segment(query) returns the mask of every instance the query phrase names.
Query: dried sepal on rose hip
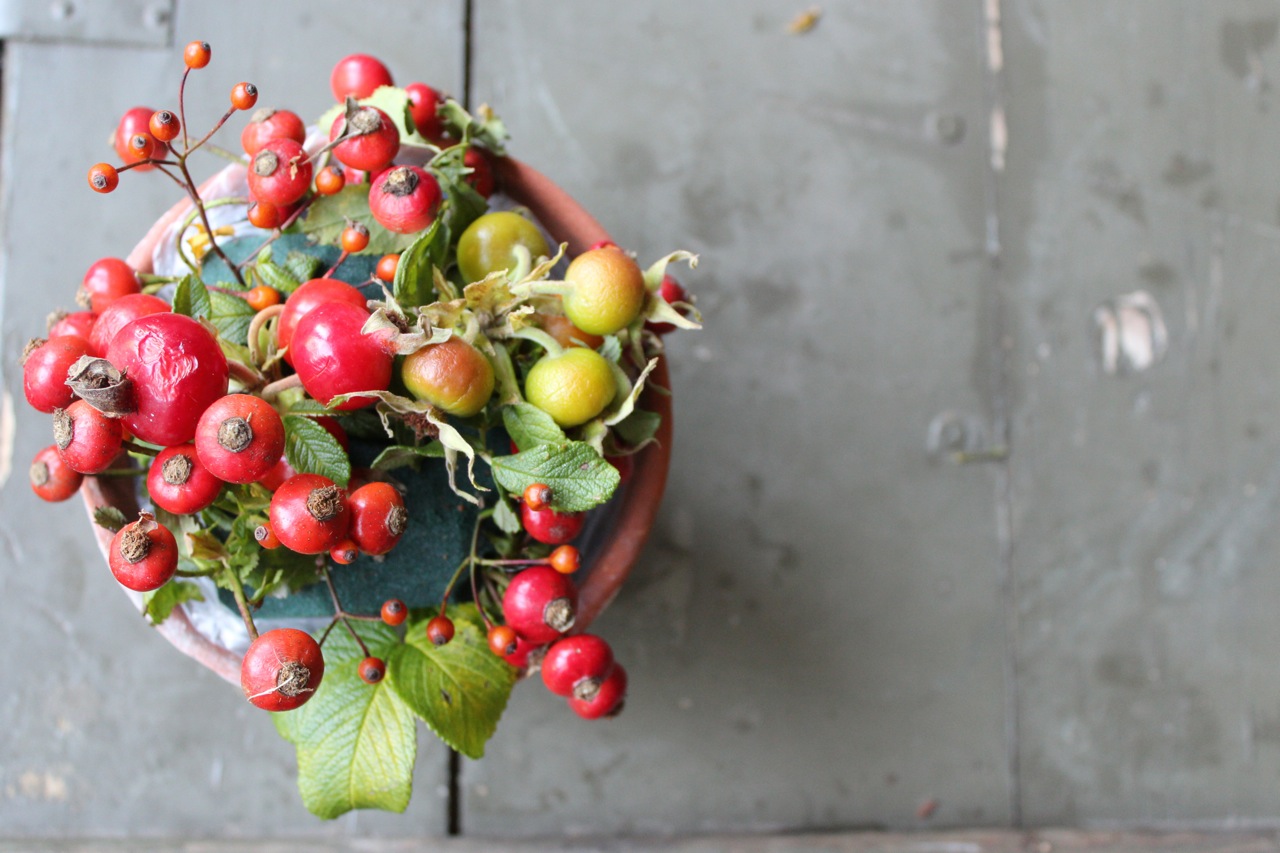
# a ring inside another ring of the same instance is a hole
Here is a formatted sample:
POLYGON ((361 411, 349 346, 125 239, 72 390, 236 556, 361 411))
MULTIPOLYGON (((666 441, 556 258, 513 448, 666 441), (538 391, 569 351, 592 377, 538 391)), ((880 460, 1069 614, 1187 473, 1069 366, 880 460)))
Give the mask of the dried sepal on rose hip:
POLYGON ((324 660, 319 644, 308 633, 292 628, 279 628, 264 633, 252 642, 242 661, 241 682, 246 698, 257 707, 276 712, 292 710, 302 705, 312 697, 322 681, 324 670, 324 660))
POLYGON ((175 574, 178 562, 178 551, 175 536, 149 513, 142 512, 137 521, 125 525, 115 535, 108 551, 108 560, 111 571, 119 583, 129 589, 140 592, 155 590, 167 583, 175 574))

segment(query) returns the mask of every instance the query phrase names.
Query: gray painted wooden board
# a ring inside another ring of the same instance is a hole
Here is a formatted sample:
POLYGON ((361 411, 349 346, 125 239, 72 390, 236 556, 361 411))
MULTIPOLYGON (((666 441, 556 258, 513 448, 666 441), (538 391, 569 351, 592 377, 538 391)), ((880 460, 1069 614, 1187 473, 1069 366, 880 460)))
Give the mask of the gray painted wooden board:
POLYGON ((1016 412, 1012 461, 1016 540, 1020 770, 1026 821, 1035 824, 1107 820, 1161 825, 1246 819, 1273 823, 1280 812, 1279 684, 1276 678, 1280 543, 1273 524, 1280 501, 1276 328, 1280 315, 1277 281, 1280 118, 1274 83, 1280 73, 1279 10, 1271 3, 1012 3, 1005 9, 1010 159, 1000 194, 1005 282, 1017 300, 1018 342, 1010 377, 1016 412), (1111 365, 1104 347, 1114 333, 1119 361, 1111 365), (1163 326, 1167 340, 1154 346, 1151 330, 1163 326))
POLYGON ((521 689, 483 763, 465 765, 464 831, 503 835, 572 832, 683 832, 861 824, 916 825, 919 804, 936 799, 935 821, 993 825, 1009 821, 1004 719, 1002 582, 990 470, 932 462, 925 448, 930 423, 945 411, 985 423, 988 375, 982 181, 985 156, 981 128, 983 92, 976 5, 938 2, 827 4, 819 26, 804 37, 786 33, 795 9, 770 2, 605 4, 559 1, 477 3, 474 101, 491 103, 513 129, 512 149, 576 194, 642 262, 681 246, 702 255, 698 271, 676 273, 697 293, 708 329, 672 337, 676 444, 670 489, 650 548, 630 583, 598 625, 632 675, 627 712, 615 722, 586 726, 539 686, 521 689))

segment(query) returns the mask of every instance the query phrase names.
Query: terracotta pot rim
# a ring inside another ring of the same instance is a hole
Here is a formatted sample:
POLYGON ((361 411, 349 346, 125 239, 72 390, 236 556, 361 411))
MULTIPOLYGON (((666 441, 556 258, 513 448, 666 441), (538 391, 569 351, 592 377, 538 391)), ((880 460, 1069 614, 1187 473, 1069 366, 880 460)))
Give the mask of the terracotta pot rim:
MULTIPOLYGON (((648 383, 668 392, 646 394, 646 405, 663 417, 655 442, 639 452, 631 480, 615 499, 619 502, 607 541, 594 557, 579 591, 579 608, 574 633, 585 631, 617 594, 638 559, 656 517, 668 475, 672 438, 672 413, 668 365, 663 356, 648 383)), ((555 240, 567 243, 572 256, 609 237, 603 226, 572 197, 543 174, 514 158, 494 158, 495 174, 503 190, 514 201, 528 208, 555 240)), ((206 637, 197 630, 181 607, 156 629, 178 649, 233 684, 240 684, 240 655, 206 637)), ((117 507, 128 517, 136 515, 138 507, 131 480, 88 477, 80 491, 104 560, 113 534, 91 522, 94 510, 105 505, 117 507)), ((148 231, 126 259, 139 272, 151 272, 153 250, 164 231, 190 209, 189 200, 174 205, 148 231)), ((244 166, 230 165, 205 185, 244 166)), ((140 607, 141 595, 124 590, 140 607)))

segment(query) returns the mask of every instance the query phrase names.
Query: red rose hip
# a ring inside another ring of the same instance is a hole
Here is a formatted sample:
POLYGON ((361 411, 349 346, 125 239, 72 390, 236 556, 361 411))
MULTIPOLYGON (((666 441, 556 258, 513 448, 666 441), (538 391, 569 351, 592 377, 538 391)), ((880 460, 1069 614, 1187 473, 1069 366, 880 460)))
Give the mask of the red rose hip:
POLYGON ((283 546, 298 553, 309 554, 325 553, 347 537, 351 515, 344 492, 329 479, 316 474, 298 474, 285 482, 274 492, 269 509, 270 527, 283 546))
POLYGON ((207 508, 218 497, 224 482, 213 474, 200 462, 195 446, 190 443, 165 448, 157 455, 149 467, 147 478, 148 493, 153 503, 160 508, 177 515, 191 514, 207 508))
POLYGON ((351 516, 350 535, 362 553, 376 556, 389 552, 399 542, 407 527, 408 517, 403 498, 396 488, 385 482, 370 482, 353 491, 348 500, 351 516))
POLYGON ((45 501, 54 502, 65 501, 77 493, 83 481, 83 475, 67 466, 59 455, 56 446, 50 445, 37 453, 29 470, 29 480, 32 488, 36 495, 45 501))
POLYGON ((503 620, 523 638, 535 644, 547 643, 557 639, 574 625, 577 601, 577 591, 572 581, 549 566, 533 566, 518 573, 511 580, 503 596, 503 620))
MULTIPOLYGON (((361 332, 370 315, 366 310, 346 303, 330 302, 318 306, 305 315, 298 323, 290 343, 293 364, 305 390, 315 399, 326 405, 336 396, 364 391, 384 391, 389 387, 394 358, 376 339, 361 332)), ((334 407, 340 410, 351 410, 373 405, 378 398, 356 396, 334 407)))
POLYGON ((28 403, 41 412, 50 413, 59 408, 67 408, 75 398, 75 394, 66 383, 69 369, 81 358, 90 353, 90 343, 84 339, 76 336, 54 337, 44 341, 33 341, 34 347, 30 349, 22 363, 24 392, 28 403))
POLYGON ((111 543, 108 554, 108 560, 111 571, 119 583, 129 589, 140 592, 145 592, 157 589, 169 581, 176 572, 178 561, 178 552, 175 538, 169 530, 156 522, 152 514, 143 512, 137 521, 126 525, 117 532, 111 543))
POLYGON ((77 400, 65 409, 57 409, 53 414, 53 432, 58 455, 65 465, 82 474, 97 474, 107 469, 122 449, 123 436, 120 421, 106 416, 82 400, 77 400))
POLYGON ((241 681, 246 698, 257 707, 274 712, 293 710, 309 700, 321 683, 325 669, 322 652, 316 640, 301 630, 290 628, 280 628, 262 633, 250 646, 242 662, 241 681))
POLYGON ((201 416, 195 433, 195 446, 201 462, 215 476, 227 482, 241 484, 253 482, 263 477, 279 462, 284 451, 285 435, 283 421, 271 404, 259 397, 246 394, 230 394, 219 399, 209 406, 201 416))
POLYGON ((594 698, 614 665, 612 650, 604 640, 592 634, 581 634, 561 639, 550 646, 542 662, 541 671, 544 683, 551 692, 563 696, 570 696, 587 702, 594 698))
POLYGON ((370 185, 369 198, 370 212, 379 224, 391 231, 404 234, 414 233, 428 228, 438 213, 442 198, 440 187, 435 178, 417 166, 404 165, 390 168, 380 173, 370 185))

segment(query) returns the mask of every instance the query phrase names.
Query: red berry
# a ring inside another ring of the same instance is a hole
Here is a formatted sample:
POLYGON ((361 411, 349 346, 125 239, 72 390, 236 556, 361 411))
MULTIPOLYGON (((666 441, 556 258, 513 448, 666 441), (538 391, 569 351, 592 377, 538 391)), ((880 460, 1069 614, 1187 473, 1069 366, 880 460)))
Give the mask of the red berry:
POLYGON ((169 581, 176 572, 178 561, 178 551, 175 538, 169 530, 156 522, 151 514, 142 512, 138 521, 125 525, 115 534, 108 552, 109 567, 118 582, 130 590, 145 592, 157 589, 169 581))
POLYGON ((269 516, 271 528, 284 546, 296 552, 306 554, 318 554, 326 552, 346 538, 351 520, 345 493, 329 479, 315 474, 298 474, 288 480, 274 492, 269 509, 269 516))
POLYGON ((495 178, 492 167, 486 155, 478 148, 468 147, 464 155, 463 164, 472 170, 465 179, 481 196, 487 199, 492 195, 495 189, 495 178))
POLYGON ((381 659, 373 656, 364 658, 358 668, 358 674, 363 681, 368 684, 376 684, 384 679, 386 672, 386 663, 381 659))
POLYGON ((153 314, 172 312, 171 306, 161 298, 148 294, 137 293, 120 297, 111 303, 96 319, 90 333, 91 352, 96 355, 104 355, 114 337, 124 326, 141 317, 153 314))
MULTIPOLYGON (((675 278, 665 273, 659 287, 659 292, 663 300, 673 305, 677 303, 688 303, 691 298, 687 291, 675 278)), ((650 323, 645 326, 656 334, 664 335, 674 331, 676 327, 669 323, 650 323)))
POLYGON ((178 117, 168 110, 161 110, 152 114, 149 120, 149 132, 158 142, 168 143, 177 137, 181 129, 178 117))
MULTIPOLYGON (((389 389, 394 358, 373 336, 362 334, 362 328, 370 316, 368 311, 343 302, 329 302, 318 306, 309 312, 299 321, 290 345, 292 362, 305 390, 315 399, 326 405, 337 395, 364 391, 389 389)), ((356 396, 335 406, 338 410, 351 410, 369 406, 377 402, 377 398, 356 396)))
POLYGON ((452 640, 455 634, 455 625, 449 617, 443 615, 439 615, 429 620, 426 627, 426 634, 432 644, 438 647, 446 644, 452 640))
POLYGON ((280 300, 280 294, 276 289, 266 285, 260 285, 252 288, 245 294, 245 298, 250 307, 257 311, 279 304, 280 300))
POLYGON ((91 341, 91 333, 97 317, 92 311, 78 311, 69 313, 58 313, 49 318, 53 321, 49 327, 48 335, 50 339, 63 336, 79 336, 87 341, 91 341))
POLYGON ((561 545, 553 550, 548 559, 552 568, 561 574, 570 575, 576 572, 580 566, 580 554, 577 548, 571 545, 561 545))
POLYGON ((78 491, 83 481, 83 475, 67 466, 59 456, 56 446, 52 445, 43 449, 37 453, 29 470, 29 480, 34 493, 45 501, 56 502, 67 500, 78 491))
POLYGON ((135 270, 120 258, 108 257, 95 261, 87 270, 81 284, 81 290, 77 297, 78 302, 89 301, 87 306, 94 313, 100 314, 115 301, 124 296, 141 293, 141 282, 135 270))
POLYGON ((128 161, 137 162, 152 159, 158 145, 157 141, 148 133, 135 133, 128 138, 126 145, 128 152, 128 161))
POLYGON ((531 642, 522 637, 518 636, 515 650, 511 653, 502 656, 508 664, 518 669, 524 669, 529 667, 532 659, 539 661, 545 649, 545 644, 531 642))
POLYGON ((183 56, 185 65, 191 69, 200 69, 207 66, 211 58, 211 48, 208 42, 202 41, 192 41, 185 46, 183 56))
POLYGON ((327 196, 336 194, 342 190, 345 185, 346 181, 342 171, 334 166, 326 166, 316 174, 315 181, 316 191, 321 195, 327 196))
POLYGON ((217 341, 204 325, 189 317, 171 313, 155 313, 132 321, 118 332, 107 349, 106 359, 133 382, 135 410, 123 416, 123 423, 137 438, 162 446, 171 446, 193 440, 200 417, 211 404, 226 394, 229 373, 226 359, 217 341))
POLYGON ((516 632, 508 626, 502 625, 495 625, 489 629, 487 637, 489 648, 496 655, 503 657, 514 654, 518 647, 518 638, 516 632))
POLYGON ((391 231, 404 234, 414 233, 428 228, 437 216, 442 199, 442 194, 438 183, 434 177, 419 167, 406 165, 389 168, 376 176, 370 186, 369 197, 370 212, 379 224, 391 231))
POLYGON ((111 165, 107 163, 99 163, 90 168, 88 175, 88 181, 92 189, 100 193, 110 193, 118 187, 119 181, 118 171, 111 165))
POLYGON ((230 483, 246 484, 258 480, 274 467, 284 453, 285 433, 282 419, 276 410, 263 398, 247 394, 229 394, 213 402, 200 417, 195 434, 195 446, 201 462, 216 477, 230 483))
POLYGON ((376 269, 376 274, 379 279, 390 284, 394 281, 398 267, 400 254, 387 254, 382 256, 378 262, 376 269))
POLYGON ((257 154, 267 142, 273 139, 288 138, 301 144, 305 141, 306 133, 305 125, 298 115, 288 110, 274 110, 265 108, 257 111, 253 114, 241 134, 241 143, 244 151, 251 157, 257 154))
POLYGON ((351 285, 336 279, 318 278, 305 282, 289 295, 284 304, 284 308, 278 320, 277 347, 284 351, 284 360, 293 365, 292 342, 295 329, 302 318, 319 305, 333 301, 343 302, 362 309, 366 309, 367 301, 361 292, 351 285))
POLYGON ((348 565, 355 561, 360 552, 354 541, 348 538, 341 541, 329 549, 329 556, 336 563, 340 565, 348 565))
POLYGON ((279 206, 266 201, 258 200, 249 205, 247 216, 249 222, 259 229, 270 230, 279 226, 283 220, 279 206))
POLYGON ((535 510, 542 510, 550 506, 552 498, 552 491, 548 485, 541 483, 535 483, 528 486, 523 493, 523 500, 526 505, 535 510))
POLYGON ((331 125, 329 136, 331 142, 346 132, 347 138, 333 147, 333 155, 341 163, 353 169, 369 172, 378 172, 392 162, 400 147, 400 138, 398 128, 386 113, 375 107, 361 107, 354 113, 349 122, 345 113, 339 114, 331 125))
POLYGON ((557 639, 574 625, 577 601, 577 591, 572 581, 549 566, 533 566, 518 573, 511 580, 504 594, 502 604, 504 621, 523 638, 533 643, 546 643, 557 639))
POLYGON ((324 663, 321 650, 314 638, 302 631, 291 628, 280 628, 266 632, 252 642, 242 662, 241 680, 244 693, 253 705, 271 711, 287 711, 298 707, 310 699, 320 684, 324 673, 324 663))
POLYGON ((233 87, 230 96, 231 103, 234 108, 242 111, 252 109, 257 102, 258 94, 257 88, 254 84, 245 82, 240 82, 233 87))
POLYGON ((614 717, 622 711, 627 688, 627 677, 625 669, 621 665, 615 664, 612 670, 600 685, 594 697, 589 699, 580 699, 572 696, 568 697, 568 706, 583 719, 598 719, 602 717, 614 717))
POLYGON ((254 535, 256 540, 264 549, 271 550, 281 547, 282 544, 272 529, 269 523, 264 523, 255 528, 254 535))
POLYGON ((313 168, 300 144, 292 139, 280 138, 267 141, 253 158, 247 176, 251 196, 258 201, 267 201, 279 207, 285 207, 301 199, 309 189, 312 178, 313 168))
POLYGON ((192 514, 207 508, 220 494, 223 483, 201 463, 195 445, 188 443, 165 448, 157 455, 149 467, 147 478, 147 489, 153 503, 160 508, 177 515, 192 514))
POLYGON ((399 542, 407 527, 408 517, 403 498, 396 488, 385 482, 371 482, 360 487, 351 493, 348 503, 351 511, 351 536, 361 552, 372 555, 386 554, 399 542))
POLYGON ((423 83, 415 82, 406 86, 405 90, 409 97, 411 116, 418 133, 430 142, 439 142, 445 135, 444 121, 437 113, 445 98, 433 88, 423 83))
POLYGON ((580 700, 589 701, 594 698, 614 665, 612 650, 604 640, 592 634, 580 634, 561 639, 550 646, 542 662, 541 671, 544 683, 551 692, 563 696, 572 696, 580 700))
POLYGON ((122 446, 123 436, 120 420, 106 416, 82 400, 76 400, 65 409, 56 409, 53 414, 53 432, 59 457, 71 469, 83 474, 96 474, 107 469, 119 454, 122 446))
MULTIPOLYGON (((137 135, 146 135, 150 140, 149 122, 154 110, 146 107, 134 107, 126 112, 121 118, 113 138, 113 145, 119 159, 126 164, 131 164, 147 158, 136 154, 131 145, 131 140, 137 135)), ((150 164, 136 167, 136 171, 147 171, 155 168, 150 164)))
MULTIPOLYGON (((382 619, 386 624, 394 627, 403 623, 406 619, 408 615, 408 608, 402 600, 393 598, 386 600, 382 606, 380 614, 382 619)), ((427 626, 429 631, 430 625, 427 626)))
POLYGON ((361 54, 355 54, 342 58, 332 69, 330 82, 332 91, 336 100, 342 101, 349 96, 358 100, 369 97, 378 87, 393 85, 392 77, 386 66, 372 56, 361 54))
POLYGON ((360 253, 368 246, 370 239, 369 230, 360 223, 352 223, 343 230, 340 237, 340 244, 343 251, 352 254, 360 253))
POLYGON ((24 393, 29 404, 41 412, 51 413, 56 409, 68 407, 75 398, 75 393, 66 383, 69 370, 78 360, 90 353, 90 343, 83 338, 76 336, 63 336, 41 341, 33 341, 34 347, 29 349, 22 362, 24 393))
POLYGON ((527 504, 522 504, 521 509, 522 523, 526 531, 533 539, 546 544, 558 545, 567 543, 578 535, 585 523, 585 513, 560 513, 548 508, 541 510, 534 510, 527 504))

